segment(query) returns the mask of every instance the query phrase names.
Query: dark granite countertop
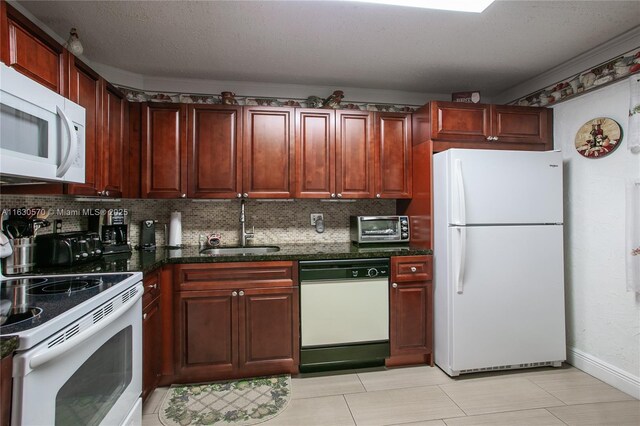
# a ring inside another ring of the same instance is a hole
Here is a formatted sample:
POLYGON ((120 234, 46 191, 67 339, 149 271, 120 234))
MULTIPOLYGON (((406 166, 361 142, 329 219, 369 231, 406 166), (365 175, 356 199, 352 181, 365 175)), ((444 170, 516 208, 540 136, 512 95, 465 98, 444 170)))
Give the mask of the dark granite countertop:
POLYGON ((11 354, 15 351, 18 346, 18 336, 7 336, 5 337, 0 337, 0 358, 3 358, 11 354))
POLYGON ((155 251, 135 251, 128 253, 108 255, 99 260, 71 267, 43 268, 36 270, 33 274, 57 274, 103 272, 125 272, 140 271, 145 273, 164 265, 170 264, 198 263, 276 261, 281 260, 325 260, 367 258, 432 254, 432 250, 412 248, 408 246, 383 246, 359 247, 349 243, 332 243, 328 244, 279 244, 280 251, 262 254, 228 255, 200 255, 198 246, 186 246, 180 249, 159 248, 155 251))

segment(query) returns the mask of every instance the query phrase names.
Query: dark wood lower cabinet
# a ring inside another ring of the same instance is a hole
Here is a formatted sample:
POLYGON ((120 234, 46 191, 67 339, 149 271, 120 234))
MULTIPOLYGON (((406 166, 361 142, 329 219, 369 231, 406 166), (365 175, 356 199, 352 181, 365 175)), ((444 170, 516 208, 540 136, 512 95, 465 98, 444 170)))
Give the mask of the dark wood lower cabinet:
POLYGON ((143 283, 145 288, 145 292, 143 296, 143 312, 142 327, 143 349, 142 388, 142 398, 144 402, 158 385, 161 377, 162 359, 162 345, 163 341, 162 324, 162 311, 160 303, 160 276, 159 271, 154 271, 144 278, 143 283))
POLYGON ((298 367, 299 340, 291 336, 297 336, 298 313, 298 286, 290 288, 270 288, 246 290, 239 300, 240 309, 239 322, 239 352, 238 368, 248 375, 276 374, 283 371, 296 372, 298 367))
POLYGON ((11 418, 12 387, 12 356, 10 355, 0 359, 0 426, 9 426, 11 418))
POLYGON ((232 263, 207 266, 199 265, 179 265, 175 274, 175 315, 174 319, 175 355, 174 383, 184 383, 298 372, 299 344, 299 302, 295 262, 259 262, 255 263, 232 263))
POLYGON ((408 256, 406 257, 392 257, 391 264, 390 315, 390 349, 391 355, 385 364, 389 366, 426 363, 433 366, 433 291, 431 279, 431 256, 408 256))

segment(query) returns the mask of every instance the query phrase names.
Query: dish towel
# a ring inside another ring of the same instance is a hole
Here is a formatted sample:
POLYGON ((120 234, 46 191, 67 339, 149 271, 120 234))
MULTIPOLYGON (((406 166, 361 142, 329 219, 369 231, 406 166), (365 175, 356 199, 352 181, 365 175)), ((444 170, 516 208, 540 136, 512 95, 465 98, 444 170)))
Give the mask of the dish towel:
POLYGON ((627 231, 626 236, 626 265, 627 291, 634 291, 640 293, 640 179, 638 180, 632 180, 628 182, 627 187, 626 226, 627 231))
POLYGON ((630 83, 630 96, 629 119, 628 149, 634 154, 640 154, 640 78, 638 75, 634 75, 629 79, 630 83))

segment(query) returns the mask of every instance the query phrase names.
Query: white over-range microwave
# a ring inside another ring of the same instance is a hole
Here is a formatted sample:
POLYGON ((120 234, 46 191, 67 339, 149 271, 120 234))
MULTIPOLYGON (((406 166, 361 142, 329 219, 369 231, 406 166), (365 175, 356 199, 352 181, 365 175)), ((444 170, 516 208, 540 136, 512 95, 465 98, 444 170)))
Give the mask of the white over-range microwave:
POLYGON ((0 64, 0 183, 53 182, 64 182, 85 183, 85 109, 7 66, 0 64))

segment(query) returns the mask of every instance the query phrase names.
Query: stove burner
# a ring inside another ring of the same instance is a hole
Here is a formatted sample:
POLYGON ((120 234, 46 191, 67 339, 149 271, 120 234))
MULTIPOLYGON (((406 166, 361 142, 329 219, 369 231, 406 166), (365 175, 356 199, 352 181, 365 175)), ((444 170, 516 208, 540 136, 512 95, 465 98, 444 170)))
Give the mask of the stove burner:
POLYGON ((13 279, 2 282, 2 286, 6 288, 10 287, 19 286, 29 286, 38 285, 43 283, 48 280, 45 278, 25 278, 21 279, 13 279))
POLYGON ((12 309, 8 316, 6 321, 2 326, 6 326, 18 323, 24 321, 29 320, 37 316, 42 312, 41 308, 34 307, 30 307, 25 309, 12 309))
POLYGON ((28 294, 35 295, 41 295, 65 293, 70 293, 89 289, 103 284, 102 279, 84 278, 80 278, 78 279, 73 279, 54 282, 49 284, 32 287, 27 290, 28 294))

